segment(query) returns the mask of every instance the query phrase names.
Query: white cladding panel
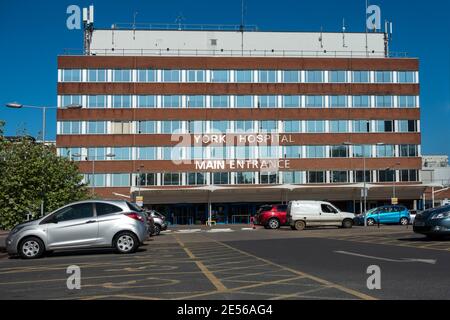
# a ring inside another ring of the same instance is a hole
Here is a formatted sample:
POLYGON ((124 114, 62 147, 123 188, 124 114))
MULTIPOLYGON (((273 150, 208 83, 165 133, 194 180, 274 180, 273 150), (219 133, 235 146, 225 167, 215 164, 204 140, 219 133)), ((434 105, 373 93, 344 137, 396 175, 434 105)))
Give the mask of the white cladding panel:
POLYGON ((310 32, 243 32, 243 45, 242 44, 242 33, 233 31, 184 31, 172 30, 168 31, 154 30, 94 30, 91 45, 91 53, 99 55, 107 54, 112 55, 228 55, 241 55, 243 48, 245 56, 331 56, 339 56, 343 57, 354 56, 384 57, 384 35, 380 33, 371 33, 367 34, 368 54, 366 54, 366 33, 330 33, 310 32))

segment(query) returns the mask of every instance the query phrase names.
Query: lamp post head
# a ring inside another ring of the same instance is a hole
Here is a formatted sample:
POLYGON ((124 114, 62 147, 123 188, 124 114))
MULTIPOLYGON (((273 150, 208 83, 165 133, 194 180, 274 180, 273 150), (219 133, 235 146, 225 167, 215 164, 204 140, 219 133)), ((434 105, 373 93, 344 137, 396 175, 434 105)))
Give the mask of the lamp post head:
POLYGON ((17 108, 22 108, 23 106, 22 104, 15 102, 11 102, 13 103, 8 103, 7 102, 6 107, 10 108, 14 108, 19 109, 17 108))

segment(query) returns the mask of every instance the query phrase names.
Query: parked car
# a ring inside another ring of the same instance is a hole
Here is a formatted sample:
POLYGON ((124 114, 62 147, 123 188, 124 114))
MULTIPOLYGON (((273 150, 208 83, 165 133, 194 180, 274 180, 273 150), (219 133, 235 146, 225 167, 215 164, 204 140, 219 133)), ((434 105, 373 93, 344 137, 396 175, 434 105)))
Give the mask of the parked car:
POLYGON ((159 235, 161 231, 163 231, 167 230, 168 225, 166 219, 166 217, 162 214, 154 210, 151 210, 147 211, 152 219, 153 219, 153 223, 154 225, 152 235, 159 235))
MULTIPOLYGON (((406 207, 398 205, 388 205, 385 206, 374 208, 367 211, 366 216, 367 225, 372 226, 379 223, 382 224, 395 224, 406 225, 410 222, 411 218, 409 210, 406 207)), ((355 217, 355 224, 364 225, 364 215, 361 214, 355 217)))
POLYGON ((138 248, 148 237, 148 227, 143 214, 139 207, 129 202, 121 200, 104 201, 100 200, 89 200, 72 203, 58 209, 42 218, 17 225, 9 234, 6 241, 7 250, 10 255, 19 255, 23 258, 30 259, 41 257, 46 251, 100 247, 112 247, 119 253, 134 253, 138 248))
POLYGON ((436 208, 429 209, 417 214, 414 222, 413 227, 414 232, 425 235, 430 238, 437 238, 450 235, 450 205, 446 205, 436 208))
POLYGON ((265 205, 260 207, 257 213, 254 218, 253 223, 256 225, 261 225, 268 229, 277 229, 281 226, 288 225, 288 222, 286 214, 287 212, 287 205, 277 204, 279 205, 265 205))
POLYGON ((287 211, 287 216, 290 225, 293 230, 302 230, 306 227, 319 226, 336 226, 346 228, 351 228, 353 225, 354 214, 352 213, 343 212, 338 209, 329 202, 315 201, 291 201, 288 206, 287 211))
POLYGON ((412 224, 414 223, 415 219, 415 218, 417 215, 418 214, 419 214, 423 211, 415 210, 410 210, 410 219, 409 223, 412 224))

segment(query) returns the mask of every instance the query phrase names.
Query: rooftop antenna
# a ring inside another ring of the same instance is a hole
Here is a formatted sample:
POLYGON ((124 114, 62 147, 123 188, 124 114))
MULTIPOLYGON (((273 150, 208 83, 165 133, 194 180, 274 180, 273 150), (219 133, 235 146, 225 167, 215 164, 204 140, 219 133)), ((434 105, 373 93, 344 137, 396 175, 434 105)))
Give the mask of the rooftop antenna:
POLYGON ((90 47, 92 39, 92 36, 94 28, 94 6, 90 4, 89 8, 83 8, 83 44, 84 54, 86 55, 90 55, 90 47))
POLYGON ((319 40, 321 48, 323 49, 324 45, 323 47, 323 26, 321 26, 320 30, 321 28, 319 40))
POLYGON ((135 40, 136 22, 136 17, 138 13, 139 12, 135 11, 133 17, 133 40, 135 40))
POLYGON ((346 26, 345 25, 345 18, 343 18, 343 22, 342 31, 343 35, 342 33, 343 41, 343 47, 345 48, 347 47, 345 39, 346 26))
POLYGON ((241 38, 241 51, 242 57, 244 54, 244 25, 245 5, 244 0, 241 0, 241 22, 240 26, 241 38))
POLYGON ((385 57, 389 57, 390 53, 390 43, 392 40, 393 27, 393 23, 387 20, 385 22, 384 43, 385 41, 385 57))
POLYGON ((178 30, 182 31, 182 23, 185 19, 185 18, 181 12, 180 12, 175 21, 176 24, 178 24, 178 30))

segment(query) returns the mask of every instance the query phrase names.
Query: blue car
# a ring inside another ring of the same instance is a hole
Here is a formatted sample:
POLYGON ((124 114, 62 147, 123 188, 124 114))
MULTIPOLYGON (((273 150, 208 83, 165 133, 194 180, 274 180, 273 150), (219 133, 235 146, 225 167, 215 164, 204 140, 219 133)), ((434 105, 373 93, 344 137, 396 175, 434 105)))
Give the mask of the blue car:
MULTIPOLYGON (((370 226, 380 223, 381 224, 396 224, 405 225, 409 224, 411 219, 409 210, 406 207, 398 205, 389 205, 375 208, 367 211, 366 215, 367 225, 370 226)), ((355 219, 355 223, 360 225, 364 224, 364 215, 358 215, 355 219)))

